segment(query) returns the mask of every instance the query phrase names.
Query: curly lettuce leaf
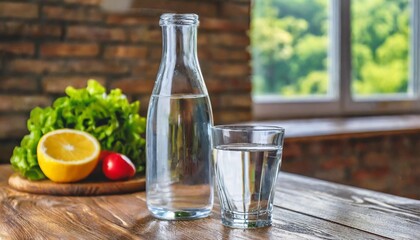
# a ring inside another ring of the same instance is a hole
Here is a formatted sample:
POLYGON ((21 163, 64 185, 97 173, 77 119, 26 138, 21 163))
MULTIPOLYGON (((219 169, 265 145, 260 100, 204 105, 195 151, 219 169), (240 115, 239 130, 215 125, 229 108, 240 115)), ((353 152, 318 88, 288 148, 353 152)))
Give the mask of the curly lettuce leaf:
POLYGON ((15 171, 19 172, 23 176, 31 180, 38 180, 46 178, 39 167, 36 154, 37 145, 41 137, 45 134, 56 129, 67 128, 75 129, 85 131, 96 137, 100 143, 103 150, 108 150, 118 152, 124 154, 130 158, 136 166, 137 172, 144 172, 145 168, 145 139, 141 136, 145 132, 146 120, 138 114, 140 107, 140 102, 136 101, 130 104, 120 89, 112 89, 108 95, 106 89, 95 80, 89 80, 86 88, 80 89, 76 89, 72 87, 67 87, 65 91, 67 96, 62 97, 55 100, 51 107, 41 108, 37 107, 32 110, 27 125, 30 134, 23 137, 20 146, 15 147, 11 159, 11 163, 15 171))

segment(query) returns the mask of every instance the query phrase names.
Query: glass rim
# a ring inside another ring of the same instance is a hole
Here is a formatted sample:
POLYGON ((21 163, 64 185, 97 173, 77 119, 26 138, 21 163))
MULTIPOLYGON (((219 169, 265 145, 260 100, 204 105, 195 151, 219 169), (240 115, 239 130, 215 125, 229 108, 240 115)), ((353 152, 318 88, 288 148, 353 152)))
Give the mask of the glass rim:
POLYGON ((197 14, 191 13, 186 13, 182 14, 176 13, 165 13, 160 16, 159 26, 177 25, 194 26, 199 24, 199 17, 197 14))
POLYGON ((224 130, 234 132, 259 132, 276 131, 281 133, 285 133, 285 128, 277 126, 269 125, 249 125, 243 124, 245 125, 237 124, 227 124, 223 125, 220 125, 212 126, 212 129, 217 130, 224 130))

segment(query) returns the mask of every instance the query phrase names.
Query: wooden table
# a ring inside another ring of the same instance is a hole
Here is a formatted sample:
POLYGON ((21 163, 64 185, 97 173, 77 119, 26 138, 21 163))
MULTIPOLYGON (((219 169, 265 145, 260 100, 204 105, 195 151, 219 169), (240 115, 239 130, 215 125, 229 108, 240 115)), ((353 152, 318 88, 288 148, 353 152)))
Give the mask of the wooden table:
POLYGON ((144 191, 132 194, 91 197, 62 197, 28 194, 15 191, 8 187, 7 180, 11 172, 10 165, 0 165, 0 239, 193 239, 335 239, 420 239, 420 201, 332 183, 286 173, 280 173, 276 190, 274 215, 272 227, 250 230, 233 229, 222 226, 220 219, 219 206, 217 200, 211 217, 192 221, 162 221, 153 218, 147 210, 144 191))

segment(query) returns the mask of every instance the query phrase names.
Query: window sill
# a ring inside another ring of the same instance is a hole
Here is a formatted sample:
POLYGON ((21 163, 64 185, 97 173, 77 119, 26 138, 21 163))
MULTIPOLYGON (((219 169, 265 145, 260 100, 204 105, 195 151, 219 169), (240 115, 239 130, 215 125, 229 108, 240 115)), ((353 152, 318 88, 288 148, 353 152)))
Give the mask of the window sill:
POLYGON ((312 140, 331 139, 355 137, 370 137, 406 133, 420 133, 420 115, 395 115, 391 116, 379 116, 359 117, 337 118, 302 119, 290 120, 268 121, 257 121, 253 123, 278 126, 284 127, 286 130, 286 136, 287 141, 303 141, 312 140))

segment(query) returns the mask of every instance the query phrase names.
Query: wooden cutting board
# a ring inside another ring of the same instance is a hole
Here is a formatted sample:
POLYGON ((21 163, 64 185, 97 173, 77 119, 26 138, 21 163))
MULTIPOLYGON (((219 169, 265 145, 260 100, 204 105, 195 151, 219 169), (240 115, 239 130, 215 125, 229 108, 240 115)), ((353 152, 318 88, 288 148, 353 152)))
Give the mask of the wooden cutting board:
POLYGON ((29 193, 53 195, 66 196, 83 196, 106 195, 115 194, 130 193, 145 190, 145 177, 140 175, 125 181, 111 181, 103 179, 95 179, 85 180, 81 182, 73 183, 55 183, 49 180, 31 181, 21 177, 19 174, 15 173, 10 176, 8 180, 9 186, 16 190, 29 193))

